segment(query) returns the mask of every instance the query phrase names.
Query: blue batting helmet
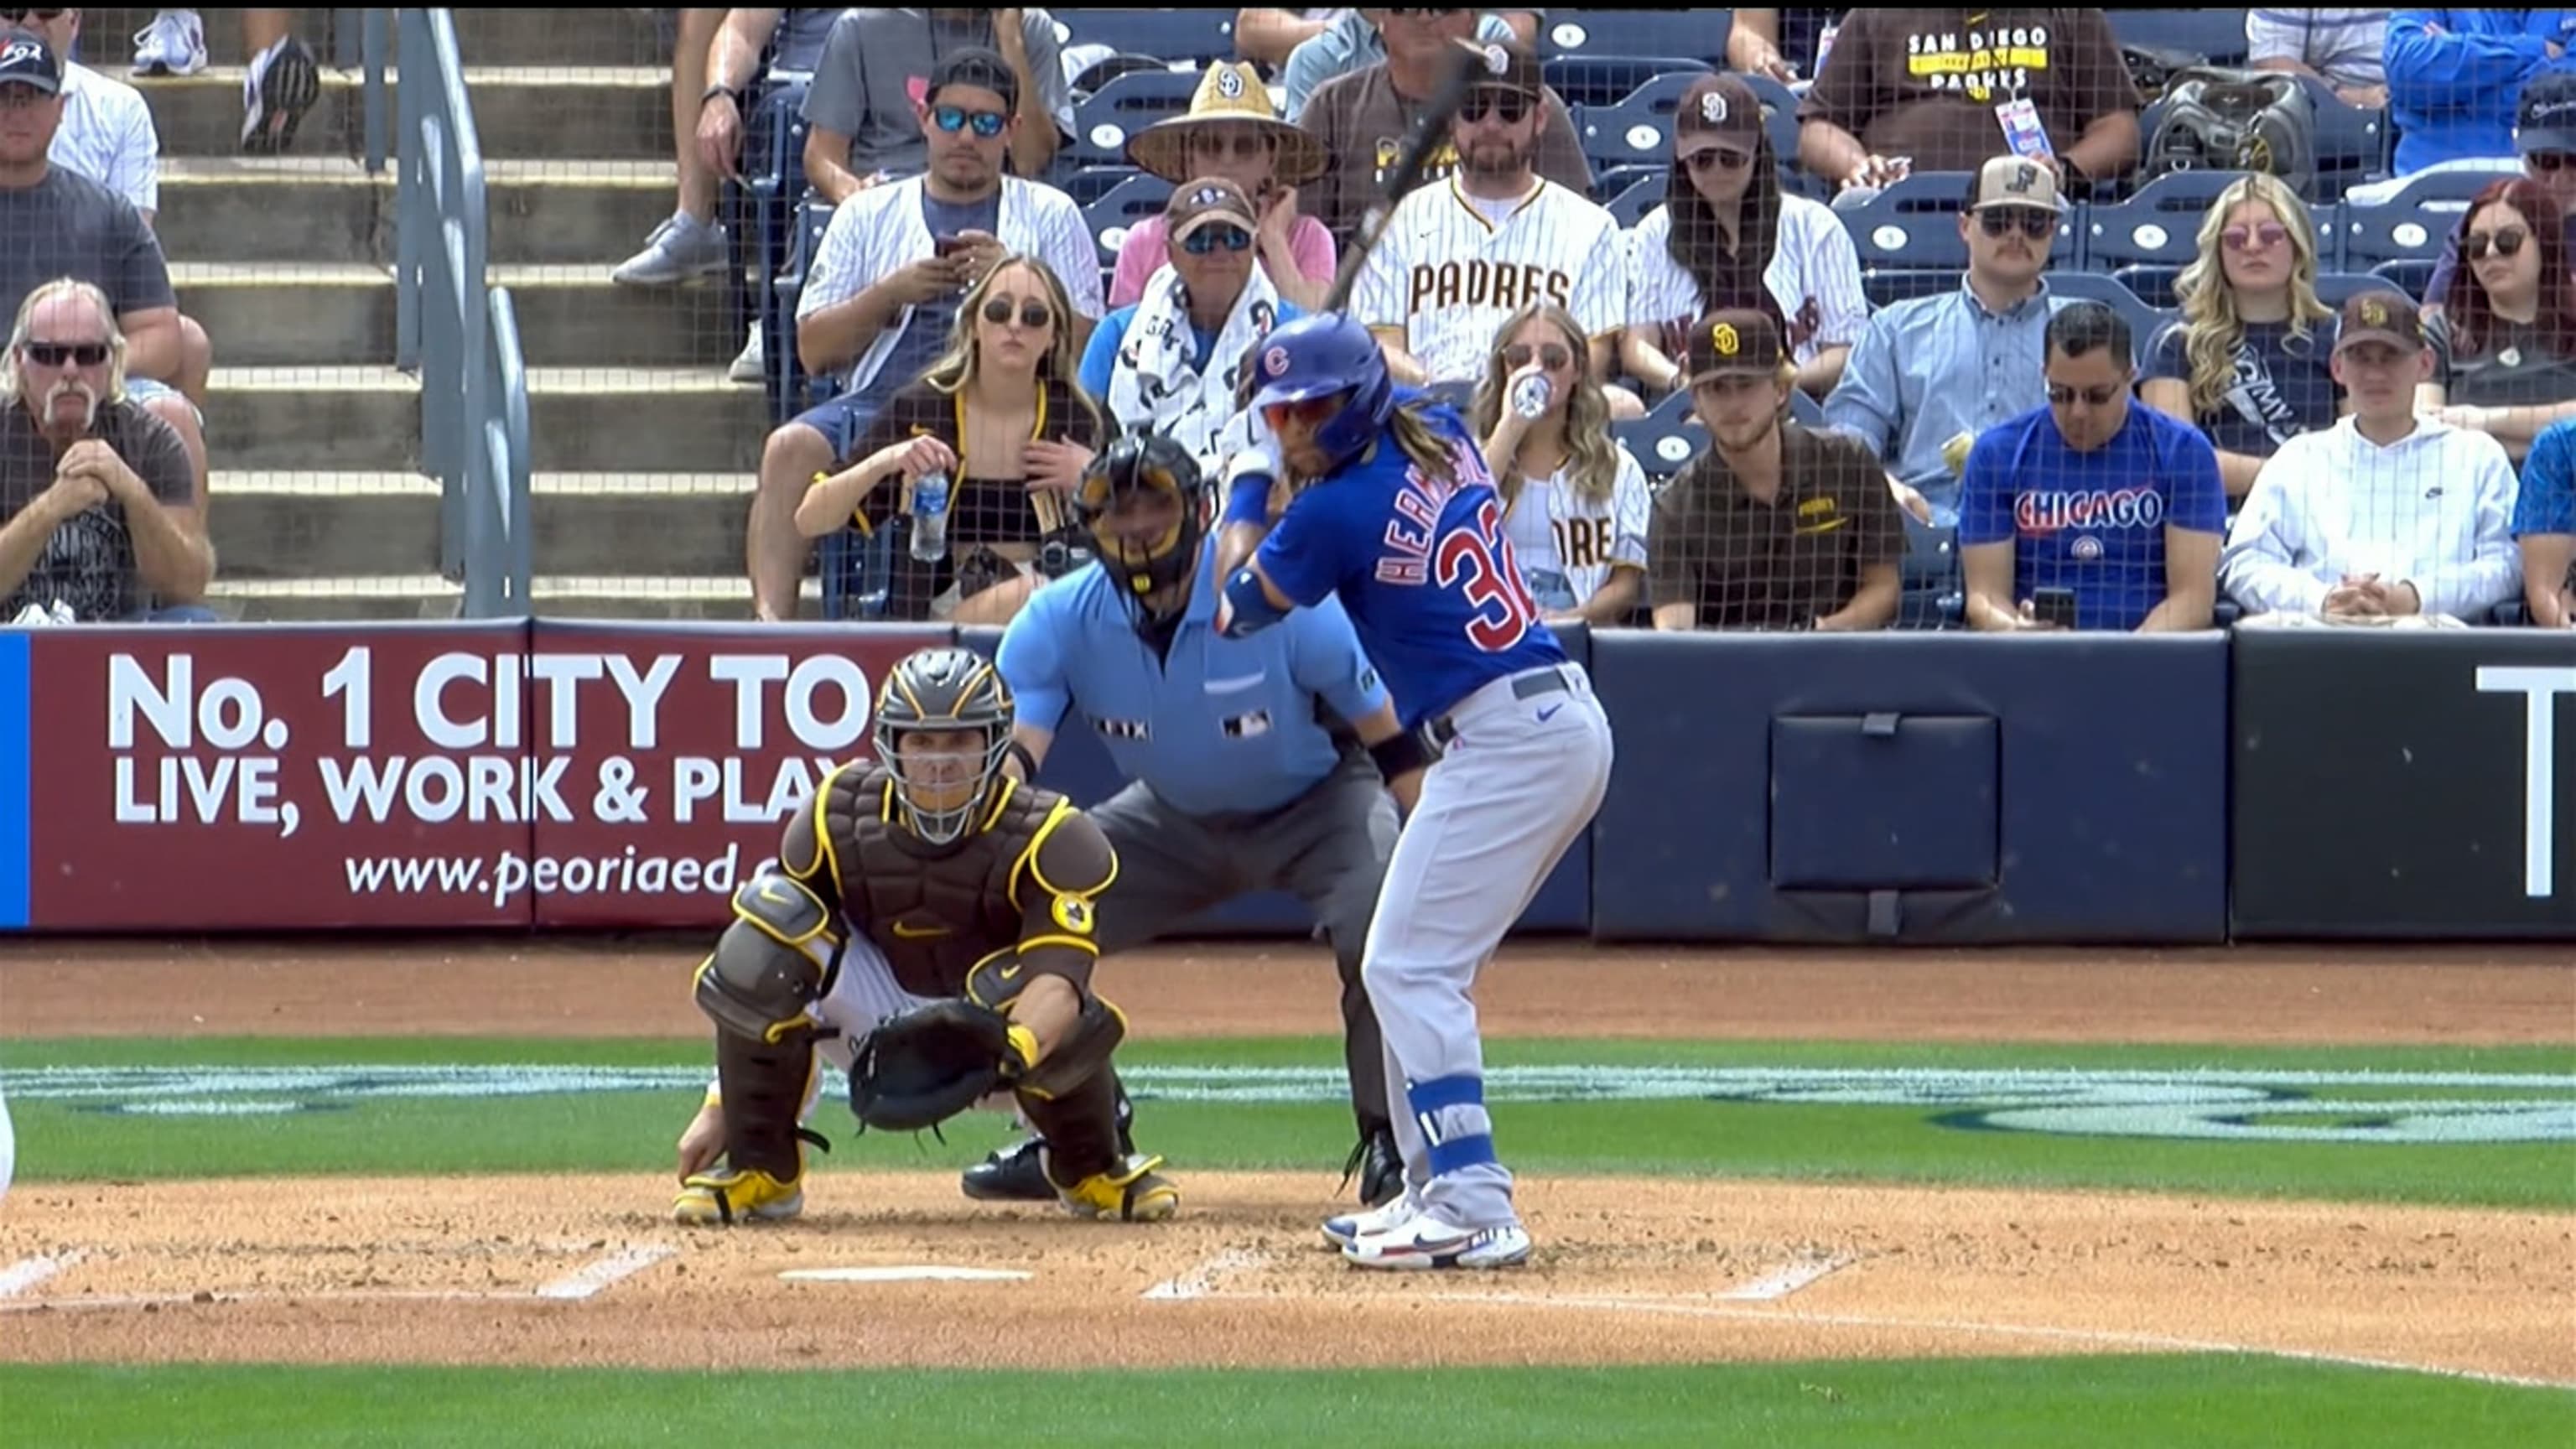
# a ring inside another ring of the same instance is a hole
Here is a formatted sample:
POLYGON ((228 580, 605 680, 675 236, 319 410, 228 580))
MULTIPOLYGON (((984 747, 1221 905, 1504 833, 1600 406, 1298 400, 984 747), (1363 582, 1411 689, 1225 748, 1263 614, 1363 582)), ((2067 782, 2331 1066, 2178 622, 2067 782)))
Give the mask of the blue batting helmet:
POLYGON ((1348 403, 1318 430, 1314 442, 1338 467, 1373 442, 1394 411, 1394 386, 1378 343, 1364 325, 1342 314, 1306 316, 1273 329, 1257 346, 1253 407, 1265 407, 1348 394, 1348 403))

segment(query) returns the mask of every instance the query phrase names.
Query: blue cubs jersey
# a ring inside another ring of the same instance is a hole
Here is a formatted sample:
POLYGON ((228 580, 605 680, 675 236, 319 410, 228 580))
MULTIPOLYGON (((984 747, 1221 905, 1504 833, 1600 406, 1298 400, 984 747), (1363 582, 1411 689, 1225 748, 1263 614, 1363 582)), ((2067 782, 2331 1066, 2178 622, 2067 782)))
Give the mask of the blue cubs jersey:
POLYGON ((1504 508, 1464 421, 1446 405, 1427 405, 1422 414, 1452 446, 1451 478, 1436 478, 1415 467, 1387 431, 1372 451, 1328 479, 1303 490, 1286 510, 1256 555, 1260 568, 1279 592, 1303 608, 1337 594, 1408 729, 1447 711, 1476 689, 1497 678, 1567 661, 1528 591, 1504 530, 1504 508))

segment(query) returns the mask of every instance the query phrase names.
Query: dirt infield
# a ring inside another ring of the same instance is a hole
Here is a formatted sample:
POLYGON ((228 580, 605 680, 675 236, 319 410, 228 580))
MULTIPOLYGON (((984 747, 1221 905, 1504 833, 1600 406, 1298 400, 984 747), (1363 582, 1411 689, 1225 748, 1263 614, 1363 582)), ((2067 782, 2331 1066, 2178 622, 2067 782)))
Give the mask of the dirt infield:
MULTIPOLYGON (((344 1179, 18 1186, 0 1207, 0 1359, 353 1361, 697 1366, 1529 1364, 2252 1348, 2576 1385, 2569 1284, 2576 1281, 2576 1215, 2087 1194, 1627 1179, 1527 1180, 1522 1195, 1540 1258, 1500 1275, 1368 1275, 1343 1266, 1313 1231, 1334 1187, 1331 1176, 1192 1173, 1182 1219, 1156 1226, 1081 1224, 1048 1210, 966 1203, 949 1176, 818 1173, 801 1222, 736 1231, 679 1229, 665 1217, 671 1183, 646 1175, 493 1181, 344 1179), (787 1270, 937 1268, 1016 1276, 986 1281, 782 1281, 787 1270)), ((1494 1035, 2351 1043, 2565 1042, 2576 1036, 2576 966, 2539 951, 2372 951, 2329 965, 2283 953, 1706 953, 1519 949, 1478 993, 1494 1035)), ((0 965, 0 1036, 257 1034, 699 1035, 705 1026, 673 984, 692 962, 686 944, 619 949, 461 944, 359 948, 91 944, 16 948, 0 965)), ((1148 1037, 1334 1031, 1329 960, 1295 946, 1155 951, 1106 963, 1102 978, 1148 1037)))

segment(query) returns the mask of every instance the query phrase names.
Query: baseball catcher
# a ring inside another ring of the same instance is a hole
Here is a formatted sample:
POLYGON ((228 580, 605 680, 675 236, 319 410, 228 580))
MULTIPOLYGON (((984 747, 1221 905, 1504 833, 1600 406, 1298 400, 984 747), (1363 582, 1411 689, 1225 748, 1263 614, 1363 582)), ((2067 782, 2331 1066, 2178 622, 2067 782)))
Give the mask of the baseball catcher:
POLYGON ((681 1223, 790 1219, 802 1211, 805 1145, 822 1141, 802 1125, 817 1095, 816 1053, 844 1068, 861 1129, 919 1131, 975 1105, 1017 1109, 1045 1137, 1044 1174, 1064 1208, 1080 1216, 1138 1221, 1166 1220, 1179 1208, 1179 1191, 1156 1171, 1163 1159, 1128 1152, 1118 1123, 1111 1057, 1127 1030, 1123 1014, 1089 987, 1097 949, 1094 901, 1116 875, 1116 856, 1099 830, 1061 795, 1022 783, 1003 772, 1016 710, 994 666, 965 649, 941 646, 907 656, 886 678, 875 705, 876 761, 835 768, 787 825, 777 858, 735 893, 733 920, 694 976, 695 1001, 716 1024, 716 1082, 679 1145, 681 1223))

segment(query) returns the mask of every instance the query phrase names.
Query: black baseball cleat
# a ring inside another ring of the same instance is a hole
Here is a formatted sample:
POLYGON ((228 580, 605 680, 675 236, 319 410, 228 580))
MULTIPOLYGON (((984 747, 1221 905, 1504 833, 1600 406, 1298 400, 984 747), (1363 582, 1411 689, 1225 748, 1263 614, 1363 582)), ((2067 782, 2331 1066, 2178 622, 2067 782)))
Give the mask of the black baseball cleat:
POLYGON ((1343 1186, 1347 1188, 1355 1176, 1359 1180, 1361 1200, 1370 1208, 1381 1206, 1397 1197, 1404 1189, 1404 1165, 1390 1128, 1379 1127, 1368 1130, 1346 1164, 1343 1186))
POLYGON ((968 1198, 986 1201, 1056 1202, 1058 1193, 1045 1174, 1040 1153, 1043 1140, 1032 1135, 1007 1151, 993 1151, 984 1162, 967 1169, 961 1176, 961 1189, 968 1198))

